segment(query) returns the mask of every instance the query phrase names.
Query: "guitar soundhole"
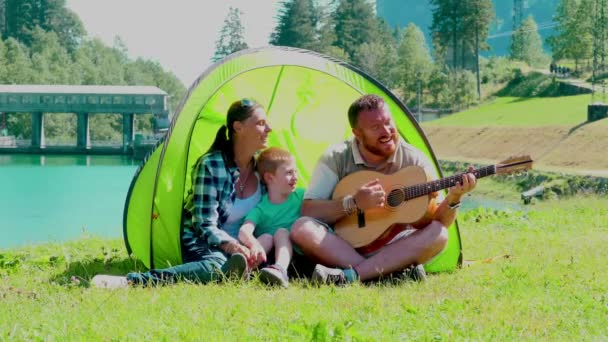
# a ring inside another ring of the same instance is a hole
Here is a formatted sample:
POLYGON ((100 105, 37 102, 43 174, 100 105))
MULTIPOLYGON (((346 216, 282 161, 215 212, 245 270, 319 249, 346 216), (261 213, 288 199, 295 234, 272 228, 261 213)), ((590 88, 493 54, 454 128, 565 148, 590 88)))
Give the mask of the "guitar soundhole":
POLYGON ((396 189, 391 191, 387 197, 386 202, 388 206, 392 207, 396 207, 398 206, 404 201, 405 197, 404 191, 400 189, 396 189))

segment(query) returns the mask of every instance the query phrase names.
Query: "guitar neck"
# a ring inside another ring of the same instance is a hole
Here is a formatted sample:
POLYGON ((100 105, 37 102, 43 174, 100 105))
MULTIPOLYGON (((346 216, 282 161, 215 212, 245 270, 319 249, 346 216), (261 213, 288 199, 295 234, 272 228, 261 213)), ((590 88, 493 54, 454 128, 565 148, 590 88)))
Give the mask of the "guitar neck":
POLYGON ((452 187, 458 182, 462 182, 463 175, 470 173, 474 174, 477 179, 492 175, 496 173, 496 165, 491 165, 484 167, 469 172, 457 174, 452 176, 429 182, 406 187, 404 188, 405 196, 404 200, 408 200, 430 194, 437 191, 452 187))

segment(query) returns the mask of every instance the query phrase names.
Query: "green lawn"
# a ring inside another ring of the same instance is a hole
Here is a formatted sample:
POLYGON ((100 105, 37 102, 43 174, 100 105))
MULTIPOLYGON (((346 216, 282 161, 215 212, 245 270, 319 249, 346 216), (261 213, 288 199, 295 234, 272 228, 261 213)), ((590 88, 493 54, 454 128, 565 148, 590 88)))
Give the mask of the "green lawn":
POLYGON ((575 126, 586 121, 587 117, 587 107, 591 102, 591 95, 579 95, 575 96, 523 98, 507 97, 500 97, 489 103, 433 121, 425 122, 424 125, 465 126, 469 127, 482 126, 523 126, 527 127, 548 126, 575 126))
POLYGON ((499 258, 490 263, 480 262, 454 272, 431 275, 426 283, 401 282, 351 286, 344 288, 325 287, 313 288, 303 281, 293 282, 289 290, 267 289, 257 282, 204 285, 182 284, 160 288, 140 288, 111 291, 87 287, 88 280, 97 272, 120 273, 139 267, 126 257, 122 241, 87 238, 74 242, 0 251, 0 340, 197 340, 214 341, 237 340, 298 340, 302 341, 381 340, 604 340, 608 338, 608 221, 608 198, 577 197, 568 200, 540 203, 520 212, 469 211, 462 214, 460 219, 465 259, 480 260, 506 254, 509 258, 499 258))

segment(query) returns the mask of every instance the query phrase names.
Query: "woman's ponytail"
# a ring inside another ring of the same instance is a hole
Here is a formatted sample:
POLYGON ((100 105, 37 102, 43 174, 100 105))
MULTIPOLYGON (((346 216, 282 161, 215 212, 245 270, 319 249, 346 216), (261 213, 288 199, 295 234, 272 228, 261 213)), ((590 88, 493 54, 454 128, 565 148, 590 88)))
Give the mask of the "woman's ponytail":
POLYGON ((218 130, 216 134, 215 138, 210 148, 205 154, 215 151, 220 151, 225 157, 229 163, 233 159, 233 155, 234 151, 233 150, 232 143, 228 136, 228 130, 226 125, 222 125, 218 130))

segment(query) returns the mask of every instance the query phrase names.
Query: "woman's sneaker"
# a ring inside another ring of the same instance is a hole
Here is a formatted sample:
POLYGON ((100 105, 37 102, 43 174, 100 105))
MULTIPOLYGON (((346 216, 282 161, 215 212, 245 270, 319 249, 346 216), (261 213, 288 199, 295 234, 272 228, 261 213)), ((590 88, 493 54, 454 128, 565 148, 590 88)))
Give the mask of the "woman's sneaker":
POLYGON ((262 283, 269 285, 274 285, 281 286, 285 288, 289 287, 289 279, 286 270, 281 265, 274 264, 261 269, 259 274, 259 278, 262 283))
POLYGON ((125 276, 103 275, 95 275, 91 280, 90 284, 95 287, 101 288, 112 289, 122 288, 129 287, 130 283, 125 276))
POLYGON ((235 253, 230 256, 222 267, 221 270, 224 275, 227 279, 238 279, 240 280, 245 278, 247 271, 247 259, 243 254, 239 253, 235 253))

